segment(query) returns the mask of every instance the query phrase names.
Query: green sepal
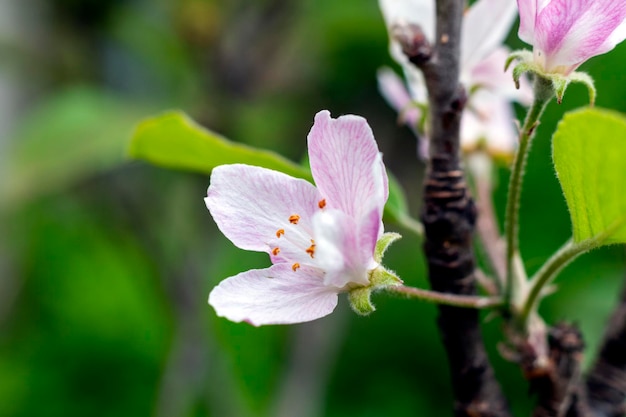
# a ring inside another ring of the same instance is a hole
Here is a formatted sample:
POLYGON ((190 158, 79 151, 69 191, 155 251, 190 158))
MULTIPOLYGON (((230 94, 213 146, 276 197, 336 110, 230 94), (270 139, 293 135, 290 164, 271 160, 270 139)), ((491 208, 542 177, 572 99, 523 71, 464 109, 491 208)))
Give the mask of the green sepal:
POLYGON ((371 295, 373 291, 393 286, 401 285, 403 282, 397 275, 381 266, 369 271, 369 277, 370 285, 363 287, 358 287, 353 289, 348 292, 348 299, 351 307, 358 315, 367 315, 375 311, 375 308, 371 301, 371 295))
POLYGON ((505 62, 505 72, 514 61, 519 61, 513 69, 513 77, 516 88, 520 88, 520 79, 522 75, 527 72, 548 80, 552 83, 553 90, 556 96, 558 103, 561 104, 566 90, 570 82, 581 83, 587 87, 589 93, 590 105, 593 106, 595 102, 596 92, 593 79, 587 73, 581 72, 573 72, 567 75, 557 72, 550 73, 545 71, 534 59, 533 53, 527 50, 519 50, 511 53, 505 62))
POLYGON ((400 285, 404 282, 393 272, 388 270, 381 266, 369 272, 370 273, 370 286, 374 289, 380 289, 391 286, 400 285))
POLYGON ((583 72, 573 72, 568 76, 571 82, 580 83, 587 87, 589 96, 590 106, 594 106, 596 97, 596 91, 593 79, 587 73, 583 72))
POLYGON ((561 76, 551 76, 550 78, 552 82, 553 89, 557 99, 558 104, 561 104, 564 95, 567 87, 569 83, 569 79, 561 76))
POLYGON ((593 80, 587 73, 581 72, 573 72, 566 76, 561 74, 542 74, 542 76, 551 80, 557 99, 557 101, 560 105, 566 89, 571 82, 582 84, 587 87, 589 96, 590 106, 594 106, 596 97, 596 91, 593 80))
POLYGON ((381 238, 377 241, 374 254, 374 259, 377 263, 381 263, 385 252, 390 245, 402 237, 399 233, 389 232, 383 234, 381 238))
POLYGON ((537 66, 533 63, 524 61, 516 65, 513 69, 513 78, 515 85, 516 89, 520 89, 520 79, 523 74, 527 72, 534 72, 537 66))
POLYGON ((529 63, 533 63, 533 52, 526 50, 517 50, 510 53, 505 62, 504 70, 507 71, 513 61, 519 61, 529 63))
POLYGON ((375 311, 375 307, 371 302, 371 295, 372 287, 361 287, 351 290, 348 294, 348 298, 350 305, 354 312, 360 315, 364 316, 369 314, 375 311))

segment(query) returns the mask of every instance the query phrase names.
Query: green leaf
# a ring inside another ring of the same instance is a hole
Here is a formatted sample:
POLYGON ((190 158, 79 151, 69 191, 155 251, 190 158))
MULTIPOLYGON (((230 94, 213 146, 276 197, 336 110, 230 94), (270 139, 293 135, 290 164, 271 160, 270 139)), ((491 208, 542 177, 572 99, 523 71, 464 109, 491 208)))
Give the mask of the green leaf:
POLYGON ((198 125, 183 113, 176 111, 172 111, 145 120, 139 124, 135 131, 130 144, 129 155, 133 158, 142 159, 163 167, 194 171, 209 174, 214 167, 225 164, 240 163, 268 168, 296 177, 311 180, 311 173, 304 168, 273 152, 259 149, 230 141, 217 134, 198 125))
POLYGON ((618 113, 605 110, 588 108, 565 115, 558 127, 553 139, 553 158, 559 180, 563 189, 572 220, 574 240, 580 242, 591 239, 599 240, 599 244, 626 243, 626 118, 618 113))
POLYGON ((82 179, 124 163, 124 146, 136 120, 150 112, 146 107, 96 89, 82 87, 78 87, 53 95, 24 117, 18 127, 3 158, 7 162, 0 177, 0 209, 15 209, 21 204, 41 195, 52 193, 73 184, 82 179))
POLYGON ((392 174, 388 172, 389 186, 389 196, 385 208, 385 220, 399 223, 404 218, 409 216, 408 211, 408 206, 404 192, 401 186, 397 180, 392 174))

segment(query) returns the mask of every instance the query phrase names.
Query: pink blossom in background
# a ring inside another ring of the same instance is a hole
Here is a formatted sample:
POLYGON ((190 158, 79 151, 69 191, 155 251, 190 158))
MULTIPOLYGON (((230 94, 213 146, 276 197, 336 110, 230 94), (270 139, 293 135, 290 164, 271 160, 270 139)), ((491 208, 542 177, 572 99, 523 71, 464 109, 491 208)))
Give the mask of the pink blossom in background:
POLYGON ((622 0, 518 0, 520 19, 519 38, 533 47, 534 61, 547 73, 559 73, 568 75, 589 58, 608 52, 626 38, 626 1, 622 0))
POLYGON ((246 271, 222 281, 210 294, 209 301, 219 315, 236 322, 245 321, 254 325, 298 323, 313 320, 329 314, 334 310, 340 292, 369 284, 369 271, 378 267, 374 254, 376 242, 383 232, 382 213, 388 194, 388 182, 382 159, 371 130, 365 119, 350 114, 333 120, 327 110, 316 114, 314 124, 308 136, 309 159, 315 184, 268 169, 240 164, 218 166, 213 171, 205 202, 219 228, 237 247, 247 250, 267 252, 273 265, 266 269, 246 271))
MULTIPOLYGON (((460 72, 461 83, 469 90, 478 90, 469 97, 467 109, 464 113, 461 128, 461 144, 464 150, 470 151, 484 145, 491 154, 512 154, 516 146, 517 136, 514 126, 514 117, 511 101, 517 101, 523 104, 530 104, 532 97, 531 87, 525 78, 521 79, 520 90, 515 89, 510 71, 506 73, 502 70, 509 51, 502 44, 517 14, 515 0, 478 0, 467 12, 464 18, 462 33, 460 72), (477 96, 478 91, 488 91, 477 96)), ((429 40, 434 43, 435 29, 435 0, 378 0, 390 33, 395 25, 411 23, 419 25, 429 40)), ((425 82, 421 73, 404 55, 398 42, 392 38, 390 44, 391 55, 403 68, 412 102, 427 104, 425 82)), ((413 113, 408 113, 405 106, 399 106, 401 95, 397 93, 398 87, 390 88, 391 78, 386 71, 379 73, 379 90, 388 103, 399 112, 404 111, 413 116, 399 118, 407 124, 411 123, 414 119, 413 113)))

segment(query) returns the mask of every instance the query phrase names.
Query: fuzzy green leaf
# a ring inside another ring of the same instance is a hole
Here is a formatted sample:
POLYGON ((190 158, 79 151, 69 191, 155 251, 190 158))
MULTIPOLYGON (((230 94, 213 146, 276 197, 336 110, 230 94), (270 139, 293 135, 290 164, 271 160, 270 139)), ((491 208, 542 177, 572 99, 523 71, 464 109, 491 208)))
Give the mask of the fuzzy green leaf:
POLYGON ((132 102, 100 90, 84 87, 74 87, 50 96, 28 113, 18 126, 15 133, 1 158, 5 162, 0 182, 0 210, 14 210, 26 203, 41 196, 52 194, 92 176, 125 163, 123 149, 136 120, 148 114, 151 109, 141 103, 132 102))
POLYGON ((184 114, 176 111, 171 111, 158 116, 147 119, 140 123, 133 134, 128 153, 133 158, 142 159, 163 167, 194 171, 208 174, 216 166, 226 164, 239 163, 258 166, 280 171, 295 177, 311 180, 310 172, 304 168, 273 152, 252 147, 230 141, 217 134, 198 125, 184 114))
POLYGON ((391 286, 402 285, 403 281, 393 272, 388 270, 380 266, 370 272, 370 288, 374 289, 378 289, 387 287, 391 286))
POLYGON ((599 244, 626 243, 626 118, 622 115, 606 110, 586 108, 566 115, 559 125, 553 139, 553 157, 558 177, 562 187, 572 219, 574 240, 578 242, 601 237, 599 244))
POLYGON ((374 311, 375 311, 375 307, 371 302, 371 293, 372 289, 369 287, 360 287, 350 291, 348 294, 349 303, 354 312, 358 314, 363 316, 368 315, 374 311))

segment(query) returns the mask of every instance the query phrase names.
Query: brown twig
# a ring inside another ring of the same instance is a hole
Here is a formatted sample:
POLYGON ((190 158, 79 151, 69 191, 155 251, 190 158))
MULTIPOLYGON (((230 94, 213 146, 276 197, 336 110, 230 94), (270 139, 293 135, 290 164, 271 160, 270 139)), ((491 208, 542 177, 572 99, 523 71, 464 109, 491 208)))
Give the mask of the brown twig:
MULTIPOLYGON (((459 150, 459 134, 461 114, 467 99, 465 91, 459 84, 460 31, 465 2, 461 0, 438 0, 437 5, 437 36, 434 48, 430 45, 419 28, 414 25, 405 26, 396 36, 410 60, 423 71, 429 95, 430 117, 430 158, 425 185, 422 219, 426 236, 424 248, 428 262, 430 283, 433 289, 440 292, 472 296, 476 293, 474 273, 475 263, 471 245, 476 215, 476 209, 468 191, 460 161, 459 150)), ((507 403, 496 380, 483 344, 477 311, 448 306, 439 306, 438 325, 448 357, 455 400, 455 416, 510 416, 507 403)))
POLYGON ((595 416, 600 417, 617 417, 626 415, 626 407, 625 403, 626 397, 626 286, 625 286, 618 304, 608 324, 599 355, 586 381, 589 404, 595 416))
POLYGON ((577 416, 582 417, 587 415, 585 408, 586 403, 579 390, 580 384, 581 365, 584 347, 582 336, 578 328, 574 325, 562 323, 550 329, 548 333, 549 354, 548 352, 548 364, 538 364, 532 349, 528 351, 529 355, 522 359, 522 367, 526 376, 530 383, 530 390, 537 395, 537 405, 533 413, 533 417, 552 417, 577 416))

